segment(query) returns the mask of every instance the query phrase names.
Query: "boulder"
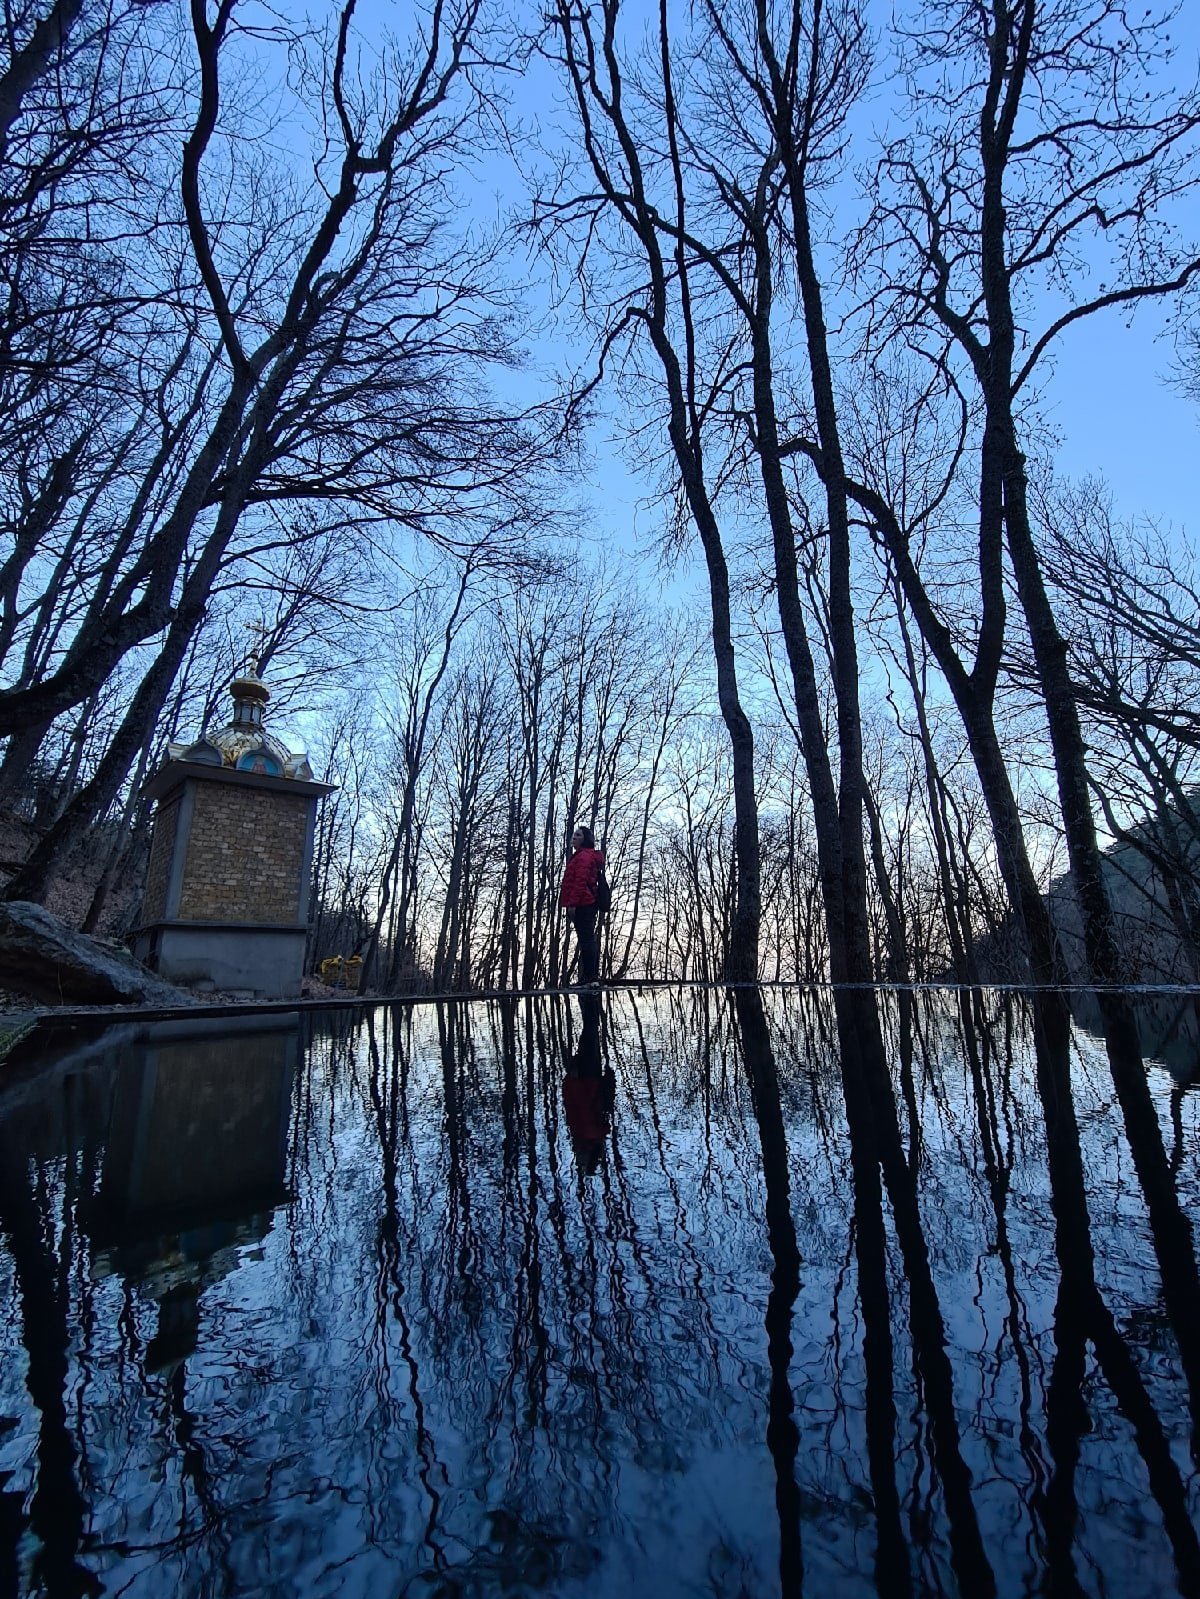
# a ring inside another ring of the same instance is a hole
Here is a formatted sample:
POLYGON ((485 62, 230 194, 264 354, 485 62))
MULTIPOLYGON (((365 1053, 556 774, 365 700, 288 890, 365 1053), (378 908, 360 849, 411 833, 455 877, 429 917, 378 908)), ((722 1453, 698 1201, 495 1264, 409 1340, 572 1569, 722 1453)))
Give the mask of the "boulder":
POLYGON ((0 903, 0 983, 49 1004, 140 1004, 171 1006, 194 1003, 193 996, 161 980, 119 946, 102 942, 70 928, 40 905, 18 901, 0 903))
POLYGON ((9 1056, 36 1028, 38 1018, 36 1012, 0 1012, 0 1064, 6 1062, 9 1056))

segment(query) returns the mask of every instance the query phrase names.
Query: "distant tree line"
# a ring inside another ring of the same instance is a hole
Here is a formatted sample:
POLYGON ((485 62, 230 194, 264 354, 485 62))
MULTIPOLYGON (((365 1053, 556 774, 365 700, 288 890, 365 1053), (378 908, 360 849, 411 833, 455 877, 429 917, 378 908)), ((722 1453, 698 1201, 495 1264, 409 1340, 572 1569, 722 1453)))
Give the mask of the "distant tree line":
POLYGON ((1060 481, 1037 387, 1073 324, 1164 303, 1187 332, 1200 255, 1184 224, 1199 176, 1197 87, 1179 78, 1165 11, 1134 18, 1115 0, 931 0, 892 37, 872 38, 856 0, 706 0, 686 13, 560 0, 521 26, 473 0, 424 7, 404 39, 365 39, 349 5, 324 25, 259 19, 233 0, 190 9, 82 0, 13 12, 0 84, 0 495, 0 802, 33 820, 39 837, 4 892, 39 899, 72 859, 91 858, 90 927, 143 860, 148 819, 140 788, 170 740, 223 717, 224 686, 252 647, 273 689, 272 721, 319 729, 320 771, 340 786, 321 816, 312 955, 359 950, 378 988, 533 985, 561 976, 570 954, 555 899, 566 839, 577 820, 596 827, 617 888, 605 956, 614 975, 844 980, 1141 975, 1130 918, 1175 929, 1163 975, 1194 976, 1200 893, 1196 805, 1200 573, 1166 532, 1120 523, 1099 484, 1060 481), (631 456, 661 491, 662 559, 698 562, 706 594, 703 621, 590 555, 564 469, 600 400, 623 419, 631 456), (516 244, 532 248, 580 367, 564 394, 528 376, 516 244), (480 163, 515 150, 524 193, 508 226, 471 222, 480 163), (556 142, 539 149, 505 101, 520 70, 552 85, 560 113, 556 142), (1049 883, 1066 868, 1081 953, 1066 959, 1049 883), (863 134, 862 97, 886 67, 887 133, 863 134), (1113 842, 1143 863, 1115 890, 1113 842))

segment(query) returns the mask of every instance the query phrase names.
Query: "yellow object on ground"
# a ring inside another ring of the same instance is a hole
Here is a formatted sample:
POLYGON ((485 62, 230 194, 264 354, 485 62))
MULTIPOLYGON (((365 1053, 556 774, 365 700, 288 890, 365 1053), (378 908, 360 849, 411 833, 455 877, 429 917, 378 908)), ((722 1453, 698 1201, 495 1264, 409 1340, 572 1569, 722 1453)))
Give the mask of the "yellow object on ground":
POLYGON ((335 956, 329 957, 322 961, 318 969, 321 981, 331 987, 357 991, 360 985, 363 961, 361 956, 356 955, 349 957, 335 956))

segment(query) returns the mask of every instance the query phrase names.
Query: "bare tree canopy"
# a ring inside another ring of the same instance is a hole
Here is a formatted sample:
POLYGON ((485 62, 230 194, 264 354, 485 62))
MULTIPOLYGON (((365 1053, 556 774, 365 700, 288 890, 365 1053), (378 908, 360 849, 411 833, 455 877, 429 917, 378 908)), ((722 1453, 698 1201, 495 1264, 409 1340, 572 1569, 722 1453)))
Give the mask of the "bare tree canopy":
POLYGON ((1103 492, 1058 474, 1042 392, 1049 362, 1070 362, 1065 335, 1154 303, 1179 320, 1185 367, 1200 255, 1192 230, 1200 101, 1173 48, 1168 10, 1131 14, 1115 0, 939 0, 884 30, 859 0, 711 0, 686 10, 619 0, 510 17, 477 0, 427 6, 393 39, 349 5, 311 23, 260 13, 246 0, 190 8, 85 0, 13 13, 0 89, 0 492, 0 804, 21 820, 5 893, 40 898, 89 850, 88 925, 115 915, 114 886, 140 868, 148 818, 139 790, 171 737, 205 726, 250 647, 341 783, 318 850, 315 949, 359 946, 375 983, 534 984, 561 976, 569 949, 553 900, 565 837, 585 819, 620 857, 607 952, 613 970, 876 979, 1003 973, 1044 982, 1192 969, 1194 586, 1174 551, 1105 510, 1103 492), (643 555, 600 554, 578 486, 582 444, 601 414, 648 485, 661 573, 681 593, 694 547, 705 605, 653 600, 643 555), (547 115, 522 117, 521 93, 535 83, 547 115), (487 220, 490 185, 513 203, 487 220))

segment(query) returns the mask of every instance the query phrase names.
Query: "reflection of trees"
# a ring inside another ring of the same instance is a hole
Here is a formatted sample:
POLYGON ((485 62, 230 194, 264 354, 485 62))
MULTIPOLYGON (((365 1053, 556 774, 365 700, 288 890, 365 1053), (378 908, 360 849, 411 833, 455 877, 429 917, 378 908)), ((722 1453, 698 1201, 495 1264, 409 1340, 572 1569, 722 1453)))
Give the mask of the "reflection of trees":
POLYGON ((1141 1056, 1135 1023, 1130 1007, 1102 1001, 1108 1061, 1138 1179, 1146 1203, 1167 1308, 1190 1389, 1193 1418, 1192 1451, 1194 1463, 1200 1467, 1200 1287, 1192 1228, 1180 1205, 1141 1056))
MULTIPOLYGON (((1008 1385, 1018 1458, 1007 1462, 991 1442, 987 1476, 1001 1471, 1021 1497, 1054 1592, 1080 1591, 1071 1553, 1076 1537, 1091 1530, 1075 1503, 1075 1470, 1083 1431, 1096 1428, 1085 1351, 1093 1347, 1100 1376, 1129 1428, 1167 1537, 1183 1592, 1193 1591, 1197 1576, 1193 1511, 1135 1339, 1122 1332, 1095 1280, 1078 1128, 1074 1119, 1068 1039, 1060 1025, 1056 1043, 1041 1024, 1032 1063, 1047 1134, 1059 1293, 1053 1321, 1058 1354, 1046 1382, 1028 1297, 1040 1290, 1012 1237, 1010 1219, 1014 1165, 1020 1150, 1025 1176, 1040 1168, 1039 1137, 1029 1116, 1026 1062, 1031 1030, 1010 1010, 991 1015, 982 994, 959 995, 956 1012, 898 1014, 897 1051, 910 1128, 938 1150, 922 1152, 923 1201, 915 1180, 915 1160, 904 1157, 890 1084, 854 1051, 861 1031, 839 1027, 854 1196, 855 1248, 865 1381, 863 1408, 876 1528, 876 1578, 880 1591, 905 1591, 909 1558, 898 1515, 914 1490, 897 1479, 896 1451, 903 1452, 893 1392, 895 1320, 889 1293, 884 1197, 888 1204, 908 1301, 909 1332, 931 1457, 943 1494, 951 1556, 962 1591, 984 1592, 994 1583, 988 1524, 982 1520, 978 1441, 987 1435, 985 1410, 1008 1385), (964 1430, 960 1420, 974 1384, 947 1330, 932 1264, 952 1265, 962 1246, 950 1217, 962 1200, 956 1188, 979 1196, 971 1205, 987 1232, 972 1270, 980 1309, 996 1304, 1002 1332, 988 1359, 995 1371, 993 1392, 980 1388, 975 1419, 964 1430), (915 1062, 907 1054, 906 1033, 915 1043, 915 1062)), ((1187 1286, 1196 1268, 1177 1195, 1161 1181, 1161 1135, 1139 1059, 1140 1085, 1119 1100, 1171 1312, 1170 1270, 1187 1286), (1156 1204, 1180 1229, 1173 1234, 1153 1219, 1156 1204)), ((1119 1471, 1121 1436, 1101 1451, 1108 1470, 1119 1471)), ((1096 1516, 1095 1489, 1089 1485, 1089 1515, 1096 1516)))
MULTIPOLYGON (((394 1258, 377 1319, 409 1357, 418 1472, 428 1497, 426 1546, 435 1565, 463 1543, 461 1528, 447 1524, 445 1435, 484 1425, 472 1448, 480 1470, 502 1485, 504 1537, 534 1537, 540 1527, 607 1525, 607 1538, 619 1532, 618 1517, 602 1490, 614 1449, 672 1472, 711 1427, 707 1398, 726 1381, 731 1356, 713 1328, 706 1301, 683 1287, 705 1268, 701 1251, 687 1242, 665 1276, 655 1229, 645 1238, 618 1130, 600 1185, 580 1183, 559 1122, 557 1097, 568 1022, 558 1008, 523 1005, 502 1011, 492 1053, 473 1031, 468 1007, 445 1007, 436 1015, 440 1134, 432 1164, 427 1125, 402 1127, 386 1088, 390 1078, 375 1040, 368 1087, 382 1162, 385 1252, 394 1258), (572 1473, 544 1482, 528 1469, 531 1432, 538 1446, 571 1453, 572 1473), (678 1370, 679 1348, 687 1349, 689 1369, 678 1370)), ((689 1226, 661 1121, 654 1147, 672 1232, 689 1226)), ((488 1571, 494 1553, 476 1541, 455 1577, 488 1571)), ((380 1360, 389 1343, 380 1331, 380 1360)))
MULTIPOLYGON (((1003 1334, 1011 1345, 1018 1378, 1017 1432, 1025 1468, 1025 1490, 1033 1535, 1047 1567, 1048 1592, 1085 1592, 1075 1567, 1074 1546, 1088 1528, 1076 1497, 1082 1446, 1086 1434, 1099 1434, 1087 1358, 1091 1346, 1099 1374, 1128 1426, 1171 1548, 1182 1592, 1196 1591, 1198 1552, 1191 1505, 1133 1337, 1121 1330, 1097 1281, 1085 1166, 1071 1074, 1071 1040, 1065 1016, 1054 1001, 1039 1004, 1024 1032, 1011 1010, 991 1017, 980 993, 961 997, 956 1049, 969 1083, 978 1133, 977 1175, 993 1217, 993 1250, 1000 1264, 1007 1310, 1003 1334), (1017 1143, 1025 1143, 1028 1166, 1034 1139, 1019 1087, 1013 1085, 1032 1034, 1034 1079, 1044 1126, 1058 1287, 1052 1324, 1055 1355, 1046 1381, 1009 1227, 1009 1205, 1017 1143), (1044 1446, 1035 1428, 1035 1384, 1044 1381, 1044 1446)), ((1144 1069, 1138 1060, 1140 1113, 1129 1114, 1129 1099, 1118 1098, 1147 1209, 1168 1312, 1172 1298, 1165 1279, 1172 1263, 1186 1278, 1194 1272, 1194 1258, 1178 1255, 1164 1266, 1162 1233, 1153 1223, 1154 1200, 1145 1185, 1161 1154, 1161 1139, 1144 1069), (1147 1108, 1154 1119, 1149 1149, 1132 1148, 1147 1132, 1147 1108)), ((1117 1471, 1122 1438, 1104 1442, 1108 1469, 1117 1471)), ((1159 1188, 1157 1202, 1182 1219, 1176 1195, 1159 1188)), ((1119 1246, 1128 1240, 1128 1219, 1122 1219, 1108 1241, 1119 1246)))
MULTIPOLYGON (((128 1592, 499 1593, 518 1571, 547 1591, 752 1591, 822 1591, 837 1578, 849 1593, 1097 1592, 1135 1545, 1122 1520, 1137 1517, 1145 1581, 1159 1591, 1197 1591, 1196 1484, 1180 1467, 1190 1413, 1170 1300, 1159 1284, 1161 1246, 1125 1136, 1105 1059, 1061 1020, 977 994, 884 1011, 884 1032, 909 1085, 895 1092, 838 1044, 838 1015, 827 996, 691 995, 672 990, 606 999, 599 1045, 618 1082, 611 1137, 592 1176, 580 1173, 561 1106, 562 1066, 581 1040, 575 1000, 457 1005, 317 1023, 295 1083, 286 1159, 288 1201, 198 1276, 189 1347, 155 1370, 169 1251, 92 1237, 116 1160, 117 1055, 67 1085, 60 1075, 0 1095, 4 1151, 0 1310, 36 1355, 1 1371, 0 1485, 45 1592, 78 1592, 93 1578, 128 1592)), ((1180 1144, 1194 1136, 1194 1106, 1178 1104, 1180 1144)))
MULTIPOLYGON (((1102 1374, 1133 1433, 1172 1548, 1183 1592, 1200 1592, 1200 1549, 1184 1486, 1160 1420, 1132 1352, 1095 1282, 1095 1258, 1079 1132, 1070 1077, 1070 1036, 1066 1017, 1056 1000, 1040 1001, 1034 1016, 1037 1082, 1046 1124, 1046 1145, 1060 1282, 1055 1321, 1056 1354, 1047 1399, 1047 1436, 1054 1468, 1046 1491, 1045 1514, 1050 1570, 1063 1593, 1079 1591, 1071 1551, 1079 1517, 1074 1486, 1081 1438, 1090 1423, 1084 1396, 1085 1345, 1090 1340, 1102 1374)), ((1154 1169, 1153 1151, 1143 1151, 1141 1160, 1134 1149, 1139 1176, 1154 1169)), ((1123 1106, 1131 1140, 1146 1132, 1123 1106)), ((1157 1228, 1154 1240, 1162 1262, 1162 1238, 1157 1228)), ((1161 1139, 1155 1117, 1154 1134, 1161 1154, 1161 1139)), ((1152 1216, 1155 1201, 1146 1193, 1152 1216)))
POLYGON ((770 1389, 767 1443, 775 1463, 777 1508, 780 1527, 780 1576, 783 1593, 798 1591, 804 1575, 800 1531, 801 1502, 795 1476, 795 1462, 799 1443, 790 1378, 793 1308, 800 1284, 800 1259, 791 1209, 788 1148, 775 1062, 759 990, 740 990, 735 997, 742 1054, 751 1083, 752 1103, 759 1131, 765 1192, 766 1221, 773 1266, 766 1313, 770 1389))
MULTIPOLYGON (((962 1591, 983 1596, 995 1593, 995 1578, 983 1542, 972 1488, 972 1477, 962 1451, 951 1366, 946 1351, 946 1333, 922 1222, 915 1173, 903 1150, 891 1082, 877 1045, 882 1035, 877 1018, 874 1026, 864 1024, 863 1013, 876 1007, 875 995, 865 992, 852 994, 842 991, 835 996, 847 1121, 856 1181, 856 1216, 872 1215, 880 1201, 877 1169, 881 1171, 907 1280, 910 1336, 922 1384, 934 1462, 945 1498, 953 1567, 962 1591)), ((892 1533, 882 1530, 880 1545, 893 1543, 892 1533)))
POLYGON ((888 1282, 886 1237, 879 1157, 862 1125, 861 1107, 853 1100, 853 1087, 846 1108, 855 1103, 856 1114, 849 1114, 855 1253, 863 1328, 863 1360, 866 1374, 864 1408, 869 1472, 876 1519, 875 1575, 881 1594, 907 1595, 911 1590, 909 1553, 901 1522, 901 1509, 896 1474, 896 1414, 893 1374, 894 1359, 888 1282))
POLYGON ((87 1509, 77 1478, 78 1450, 66 1408, 70 1339, 67 1299, 53 1250, 47 1245, 48 1218, 31 1183, 27 1153, 7 1137, 0 1139, 0 1225, 12 1260, 20 1320, 20 1335, 26 1361, 25 1383, 40 1419, 36 1482, 29 1509, 29 1525, 41 1545, 34 1562, 34 1580, 51 1595, 74 1596, 98 1591, 99 1585, 78 1559, 87 1509))

